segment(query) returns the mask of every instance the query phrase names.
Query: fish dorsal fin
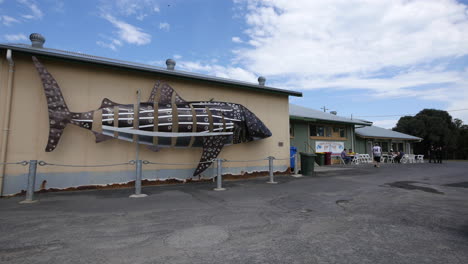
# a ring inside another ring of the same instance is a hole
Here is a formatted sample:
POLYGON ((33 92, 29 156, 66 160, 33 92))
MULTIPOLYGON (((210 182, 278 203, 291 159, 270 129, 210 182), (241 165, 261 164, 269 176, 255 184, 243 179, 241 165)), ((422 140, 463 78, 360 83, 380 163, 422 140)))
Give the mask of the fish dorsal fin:
POLYGON ((101 104, 101 107, 99 108, 112 107, 116 105, 118 104, 114 102, 107 98, 104 98, 101 104))
POLYGON ((172 102, 172 97, 174 93, 175 95, 175 103, 177 104, 186 103, 186 101, 180 97, 177 93, 169 84, 160 82, 161 81, 157 81, 154 87, 148 100, 149 103, 156 102, 163 104, 171 104, 172 102))

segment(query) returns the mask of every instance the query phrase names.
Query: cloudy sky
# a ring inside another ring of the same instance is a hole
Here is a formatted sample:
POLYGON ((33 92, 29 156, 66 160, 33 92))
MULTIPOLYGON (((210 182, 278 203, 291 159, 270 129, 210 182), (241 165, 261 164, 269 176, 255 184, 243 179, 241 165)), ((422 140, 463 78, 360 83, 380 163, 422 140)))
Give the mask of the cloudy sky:
POLYGON ((318 109, 324 106, 328 109, 337 111, 339 115, 369 120, 380 126, 391 128, 402 114, 414 114, 425 108, 449 110, 451 115, 468 123, 468 0, 272 0, 268 1, 246 0, 98 0, 94 1, 34 0, 0 0, 0 43, 29 43, 28 37, 31 32, 39 32, 46 37, 46 47, 87 53, 95 55, 162 66, 168 57, 177 60, 177 69, 256 83, 259 75, 266 76, 268 86, 303 91, 304 98, 291 98, 292 103, 318 109))

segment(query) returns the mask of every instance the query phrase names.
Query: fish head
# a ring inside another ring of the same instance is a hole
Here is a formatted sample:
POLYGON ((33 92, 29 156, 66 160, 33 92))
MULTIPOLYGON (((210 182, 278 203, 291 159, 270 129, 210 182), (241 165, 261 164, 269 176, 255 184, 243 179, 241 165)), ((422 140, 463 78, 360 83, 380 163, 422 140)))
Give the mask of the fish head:
POLYGON ((246 141, 252 141, 267 138, 273 135, 272 134, 271 132, 261 120, 253 113, 248 109, 246 107, 242 106, 244 121, 243 119, 244 124, 243 128, 245 129, 246 141))

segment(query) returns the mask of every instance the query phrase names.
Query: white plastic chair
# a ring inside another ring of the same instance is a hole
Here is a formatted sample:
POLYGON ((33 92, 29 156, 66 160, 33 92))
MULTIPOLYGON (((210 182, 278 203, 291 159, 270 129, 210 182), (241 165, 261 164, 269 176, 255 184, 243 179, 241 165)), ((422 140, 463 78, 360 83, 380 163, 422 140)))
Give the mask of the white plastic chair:
POLYGON ((353 158, 351 162, 351 164, 353 164, 358 165, 360 162, 360 154, 358 154, 356 153, 353 158))
POLYGON ((424 155, 417 155, 416 158, 416 162, 419 163, 424 163, 424 155))
POLYGON ((411 161, 410 160, 410 159, 408 154, 404 154, 400 161, 400 162, 405 164, 411 161))
POLYGON ((381 158, 381 162, 384 163, 385 163, 388 157, 386 156, 388 155, 382 155, 381 158))
POLYGON ((369 154, 364 154, 365 156, 365 162, 368 163, 372 163, 372 160, 369 154))

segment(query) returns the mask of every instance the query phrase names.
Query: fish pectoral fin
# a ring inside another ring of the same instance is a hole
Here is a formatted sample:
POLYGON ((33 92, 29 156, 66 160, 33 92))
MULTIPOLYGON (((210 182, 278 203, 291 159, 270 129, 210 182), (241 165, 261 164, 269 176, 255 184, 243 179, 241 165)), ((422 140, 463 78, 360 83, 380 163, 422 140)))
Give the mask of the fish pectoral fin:
POLYGON ((200 175, 203 172, 209 167, 210 167, 213 162, 214 159, 216 159, 225 144, 225 143, 228 138, 228 136, 209 136, 203 138, 203 150, 201 158, 199 163, 193 175, 194 176, 200 175))
POLYGON ((157 81, 155 85, 152 90, 151 94, 148 100, 149 103, 156 102, 160 103, 161 104, 171 104, 172 102, 172 97, 174 93, 175 95, 175 103, 178 104, 182 104, 187 102, 181 97, 179 95, 169 84, 158 81, 157 81))
POLYGON ((155 145, 148 145, 147 148, 152 151, 155 152, 159 152, 161 148, 155 145))
POLYGON ((113 137, 109 136, 93 131, 94 134, 96 138, 95 142, 98 143, 112 139, 114 139, 113 137))

